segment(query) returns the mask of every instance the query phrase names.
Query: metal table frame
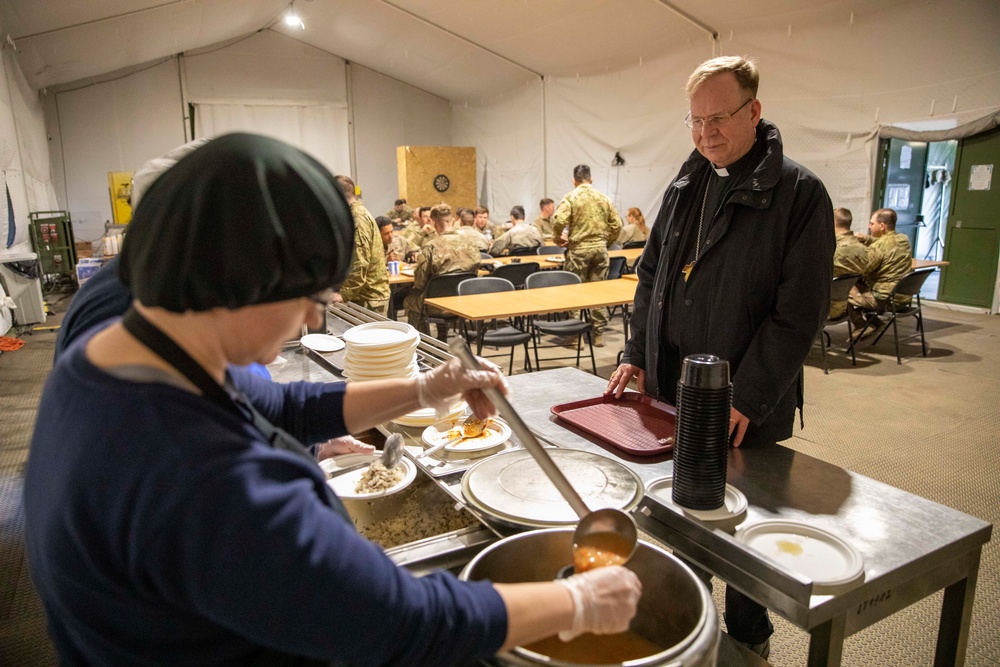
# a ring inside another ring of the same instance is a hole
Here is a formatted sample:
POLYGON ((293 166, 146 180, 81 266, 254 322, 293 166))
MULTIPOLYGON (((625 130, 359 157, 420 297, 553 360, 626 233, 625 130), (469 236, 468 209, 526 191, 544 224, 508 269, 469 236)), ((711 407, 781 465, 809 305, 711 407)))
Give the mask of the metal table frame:
MULTIPOLYGON (((641 527, 692 561, 809 633, 809 666, 840 666, 844 638, 944 588, 934 666, 964 664, 981 548, 990 539, 992 526, 987 522, 775 444, 731 450, 728 480, 748 496, 747 522, 774 519, 805 521, 844 536, 861 551, 865 559, 865 580, 836 595, 813 595, 809 579, 786 571, 748 548, 724 531, 701 522, 652 497, 645 497, 633 514, 641 527)), ((511 377, 512 403, 535 433, 548 443, 600 453, 619 460, 647 482, 672 473, 672 461, 664 457, 644 459, 629 456, 584 433, 562 425, 548 412, 551 405, 600 395, 607 383, 573 367, 511 377)))

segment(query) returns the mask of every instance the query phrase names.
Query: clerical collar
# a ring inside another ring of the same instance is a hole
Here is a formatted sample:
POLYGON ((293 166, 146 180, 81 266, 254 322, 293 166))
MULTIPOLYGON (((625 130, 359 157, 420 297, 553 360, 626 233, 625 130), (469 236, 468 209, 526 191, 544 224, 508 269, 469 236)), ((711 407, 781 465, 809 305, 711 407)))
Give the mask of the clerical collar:
POLYGON ((727 178, 734 175, 739 175, 745 171, 754 161, 753 155, 758 144, 755 137, 754 142, 750 149, 741 157, 727 167, 717 167, 714 163, 710 163, 716 175, 720 177, 727 178))

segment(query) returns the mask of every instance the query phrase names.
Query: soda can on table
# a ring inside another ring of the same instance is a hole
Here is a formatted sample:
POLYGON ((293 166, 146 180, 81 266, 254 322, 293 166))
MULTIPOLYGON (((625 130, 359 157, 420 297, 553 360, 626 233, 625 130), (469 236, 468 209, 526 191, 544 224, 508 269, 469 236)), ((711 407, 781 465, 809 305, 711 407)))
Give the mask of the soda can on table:
POLYGON ((390 276, 396 276, 400 274, 400 267, 401 263, 398 261, 389 261, 387 264, 388 268, 388 272, 390 276))

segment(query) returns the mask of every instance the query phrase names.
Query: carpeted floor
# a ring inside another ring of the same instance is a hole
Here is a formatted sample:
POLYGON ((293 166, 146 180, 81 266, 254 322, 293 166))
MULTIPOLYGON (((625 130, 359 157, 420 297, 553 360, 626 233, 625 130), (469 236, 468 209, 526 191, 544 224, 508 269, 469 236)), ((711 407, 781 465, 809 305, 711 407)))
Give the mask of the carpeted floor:
MULTIPOLYGON (((903 365, 896 365, 890 334, 873 349, 862 343, 856 368, 840 350, 831 353, 829 375, 823 375, 818 347, 806 363, 806 428, 785 444, 800 451, 997 524, 1000 519, 1000 459, 995 452, 1000 433, 1000 318, 926 307, 929 357, 919 356, 919 341, 905 343, 903 365)), ((54 665, 54 657, 44 638, 42 620, 27 579, 22 556, 16 553, 8 537, 22 529, 24 513, 4 500, 20 495, 18 489, 41 387, 50 365, 55 333, 40 332, 25 336, 25 348, 0 355, 0 564, 0 661, 0 665, 54 665)), ((939 593, 847 639, 843 665, 912 667, 932 664, 941 597, 939 593)), ((995 539, 983 550, 966 665, 1000 667, 1000 639, 995 628, 1000 617, 1000 550, 995 539)), ((806 664, 807 635, 775 616, 776 633, 772 640, 771 663, 778 666, 806 664)), ((598 350, 598 373, 606 378, 612 370, 623 339, 620 318, 606 337, 607 347, 598 350)), ((831 329, 837 342, 847 333, 843 327, 831 329)), ((914 325, 908 321, 900 326, 908 334, 914 325)), ((522 362, 518 352, 515 368, 522 362)))

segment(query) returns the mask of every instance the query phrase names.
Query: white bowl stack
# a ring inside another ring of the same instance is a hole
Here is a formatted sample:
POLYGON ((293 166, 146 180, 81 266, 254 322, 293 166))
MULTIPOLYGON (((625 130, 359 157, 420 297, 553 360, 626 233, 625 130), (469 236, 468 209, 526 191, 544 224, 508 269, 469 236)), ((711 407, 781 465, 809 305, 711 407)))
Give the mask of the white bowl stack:
POLYGON ((344 357, 344 373, 348 380, 355 381, 394 378, 415 378, 419 372, 416 351, 420 338, 416 329, 405 323, 387 321, 370 323, 352 327, 343 334, 346 350, 344 357))

